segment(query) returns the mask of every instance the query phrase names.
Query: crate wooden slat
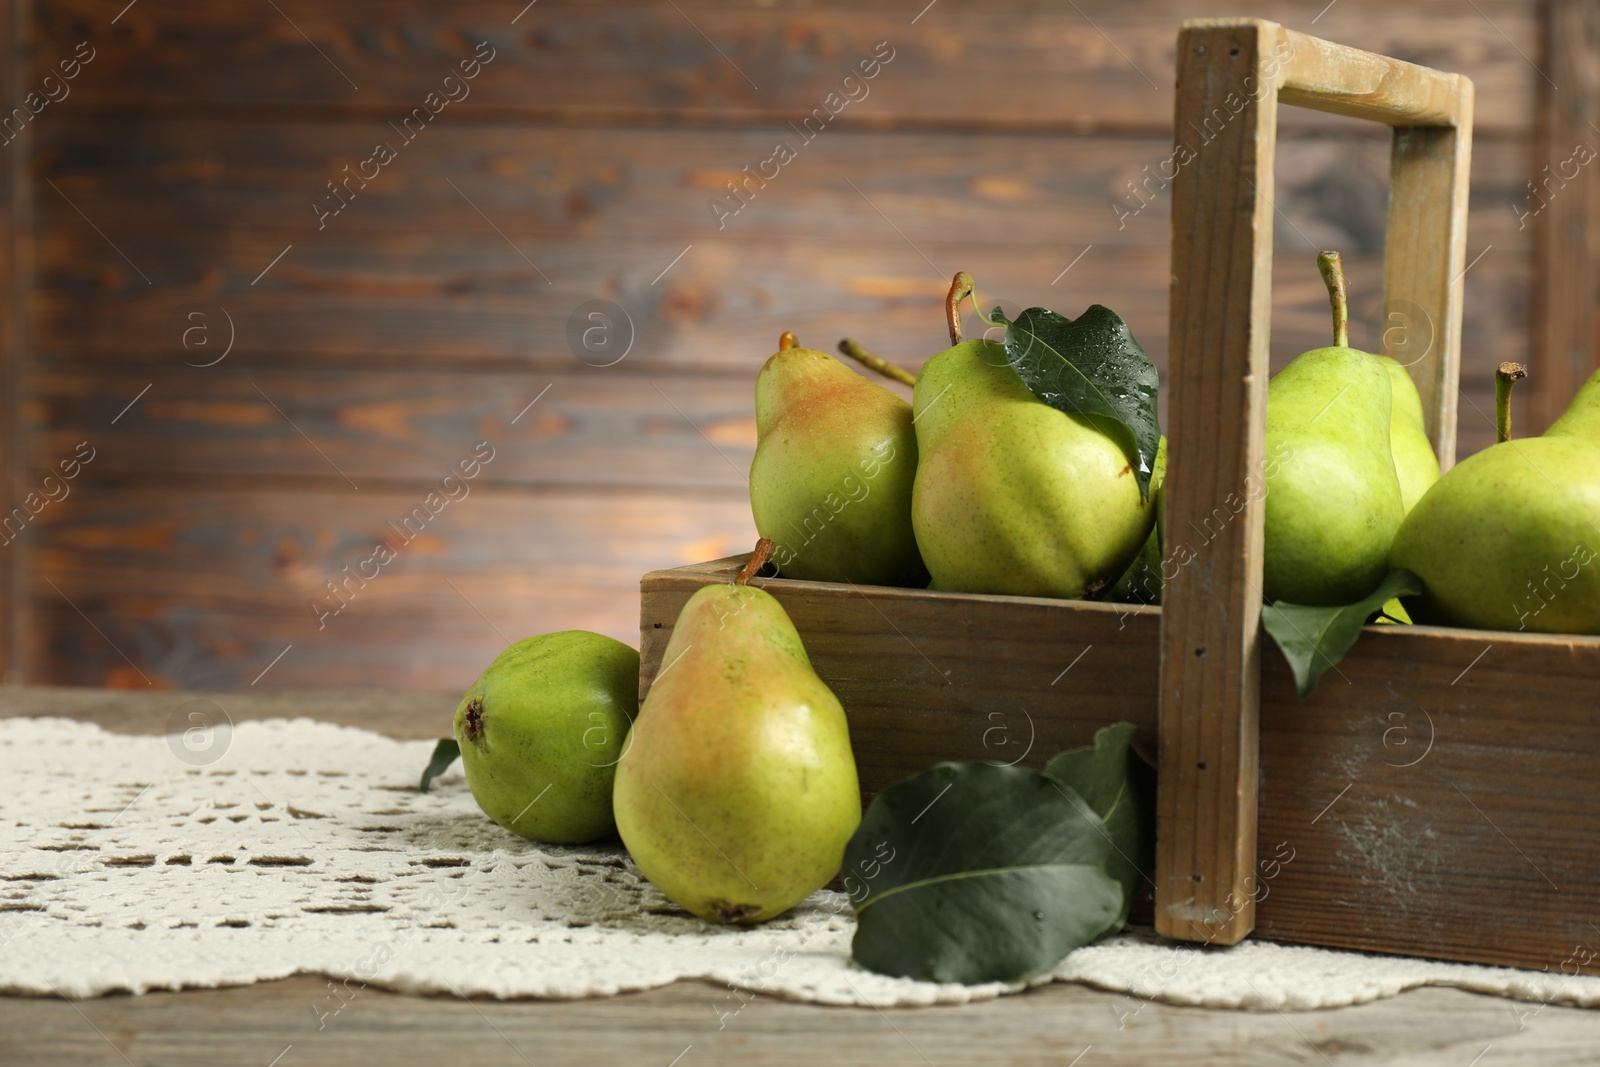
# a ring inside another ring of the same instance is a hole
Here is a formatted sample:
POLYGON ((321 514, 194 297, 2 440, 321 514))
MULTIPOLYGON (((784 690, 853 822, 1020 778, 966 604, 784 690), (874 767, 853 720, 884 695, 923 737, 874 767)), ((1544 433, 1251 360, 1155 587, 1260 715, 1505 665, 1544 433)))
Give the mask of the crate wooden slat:
MULTIPOLYGON (((1296 700, 1291 673, 1275 650, 1262 656, 1257 935, 1277 940, 1499 964, 1600 973, 1600 936, 1589 906, 1600 897, 1600 851, 1593 847, 1600 807, 1592 766, 1600 740, 1600 638, 1556 638, 1439 628, 1374 626, 1305 704, 1296 700)), ((1062 748, 1083 744, 1105 723, 1127 719, 1141 726, 1141 741, 1153 740, 1157 719, 1157 609, 1014 597, 952 594, 758 579, 790 612, 817 670, 845 705, 865 795, 944 759, 994 759, 1040 766, 1062 748)), ((745 556, 646 574, 641 583, 642 694, 649 687, 682 604, 702 585, 731 580, 745 556)))
MULTIPOLYGON (((1088 743, 1100 726, 1127 718, 1145 724, 1154 747, 1155 643, 1161 613, 1157 608, 1020 597, 975 595, 784 580, 757 581, 784 605, 801 635, 813 665, 846 707, 864 796, 947 758, 980 758, 1039 765, 1064 748, 1088 743)), ((647 574, 641 581, 641 701, 660 666, 662 653, 683 604, 698 587, 731 580, 748 555, 737 557, 647 574)))
POLYGON ((1373 626, 1304 704, 1297 701, 1290 671, 1275 649, 1263 654, 1256 935, 1276 940, 1578 973, 1600 973, 1600 932, 1593 902, 1600 899, 1600 797, 1592 767, 1600 745, 1600 638, 1546 636, 1427 627, 1373 626), (1271 862, 1280 850, 1294 855, 1286 865, 1271 862))
POLYGON ((1178 36, 1174 158, 1183 164, 1173 181, 1173 259, 1169 341, 1169 478, 1165 495, 1168 567, 1162 635, 1156 927, 1168 936, 1232 945, 1252 930, 1258 879, 1256 841, 1264 494, 1266 383, 1268 378, 1274 217, 1274 167, 1279 101, 1394 125, 1385 273, 1385 300, 1404 318, 1427 320, 1430 345, 1408 356, 1437 452, 1446 467, 1453 461, 1473 90, 1469 80, 1326 42, 1260 19, 1203 19, 1185 23, 1178 36), (1181 554, 1194 536, 1200 539, 1190 558, 1181 554))

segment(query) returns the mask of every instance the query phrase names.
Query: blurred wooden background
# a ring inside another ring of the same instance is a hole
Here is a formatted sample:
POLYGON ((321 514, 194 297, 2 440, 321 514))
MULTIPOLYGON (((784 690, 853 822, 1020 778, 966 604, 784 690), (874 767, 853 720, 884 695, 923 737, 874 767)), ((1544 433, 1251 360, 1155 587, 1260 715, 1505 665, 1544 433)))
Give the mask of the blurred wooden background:
MULTIPOLYGON (((955 269, 971 270, 986 301, 1078 313, 1092 301, 1119 309, 1157 362, 1164 362, 1170 218, 1159 167, 1172 154, 1172 46, 1179 20, 1204 12, 1179 0, 944 0, 569 2, 91 0, 2 3, 8 108, 58 95, 5 130, 3 182, 5 505, 18 505, 85 440, 95 456, 1 551, 7 681, 136 687, 465 686, 509 639, 557 628, 593 628, 636 643, 639 575, 737 551, 754 540, 743 480, 754 445, 752 378, 784 328, 825 349, 848 334, 911 366, 944 347, 940 300, 955 269), (720 228, 710 203, 783 141, 796 155, 720 228), (811 142, 792 129, 875 54, 893 56, 811 142), (493 56, 409 143, 395 129, 475 53, 493 56), (620 307, 613 342, 633 341, 621 361, 571 343, 595 299, 620 307), (447 499, 440 481, 485 440, 494 457, 447 499), (381 141, 396 151, 375 177, 341 186, 342 210, 328 188, 353 173, 381 141), (420 507, 427 526, 409 542, 395 528, 420 507), (93 53, 68 81, 61 63, 93 53), (382 540, 395 558, 367 564, 382 540)), ((1576 145, 1599 145, 1600 39, 1591 2, 1499 0, 1243 1, 1208 13, 1262 15, 1315 35, 1470 75, 1478 86, 1461 433, 1463 455, 1492 440, 1492 367, 1507 358, 1533 366, 1520 429, 1536 431, 1594 362, 1596 167, 1570 163, 1576 145)), ((1279 153, 1274 355, 1279 361, 1327 340, 1326 299, 1313 262, 1318 246, 1342 249, 1354 289, 1354 344, 1377 348, 1388 131, 1286 107, 1279 153)))

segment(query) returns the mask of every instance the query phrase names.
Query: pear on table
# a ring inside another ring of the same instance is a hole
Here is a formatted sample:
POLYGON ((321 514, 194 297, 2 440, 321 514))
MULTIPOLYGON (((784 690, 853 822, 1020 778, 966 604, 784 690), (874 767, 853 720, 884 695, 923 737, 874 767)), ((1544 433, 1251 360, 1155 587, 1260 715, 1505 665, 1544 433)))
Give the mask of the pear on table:
MULTIPOLYGON (((1343 274, 1337 253, 1323 252, 1317 257, 1333 306, 1334 345, 1304 352, 1268 382, 1266 453, 1272 463, 1266 473, 1263 593, 1267 599, 1305 605, 1334 606, 1354 603, 1372 592, 1387 574, 1389 550, 1406 510, 1395 458, 1394 378, 1384 359, 1349 347, 1343 274)), ((1405 405, 1408 477, 1423 481, 1421 458, 1410 437, 1409 407, 1405 405)))
POLYGON ((560 844, 582 844, 611 834, 615 828, 611 801, 614 767, 638 704, 639 655, 634 649, 609 637, 584 631, 565 631, 526 638, 505 649, 463 695, 454 715, 454 731, 471 791, 482 810, 498 824, 529 839, 560 844))
POLYGON ((1038 399, 1012 368, 1001 344, 983 339, 960 340, 959 303, 970 294, 970 277, 959 273, 946 304, 952 346, 925 364, 914 389, 913 408, 919 452, 911 510, 916 539, 936 590, 1076 598, 1104 592, 1125 572, 1150 535, 1156 514, 1151 498, 1143 496, 1123 448, 1085 416, 1064 413, 1038 399))
POLYGON ((778 352, 769 358, 758 375, 756 387, 757 449, 748 474, 751 506, 758 534, 775 542, 778 571, 786 578, 865 584, 922 587, 928 582, 911 525, 911 493, 918 457, 910 404, 884 387, 861 376, 827 353, 798 346, 792 333, 783 334, 778 352))
POLYGON ((756 923, 779 915, 834 878, 861 815, 860 793, 845 714, 837 699, 813 670, 798 633, 776 598, 750 583, 773 548, 765 538, 735 582, 701 588, 686 602, 664 652, 662 665, 641 708, 617 768, 614 801, 618 830, 642 873, 669 898, 697 916, 716 922, 756 923))
POLYGON ((1588 634, 1600 633, 1600 420, 1600 371, 1583 384, 1566 412, 1539 437, 1510 440, 1509 397, 1511 383, 1524 373, 1516 364, 1503 364, 1497 379, 1497 404, 1501 441, 1454 466, 1422 498, 1403 523, 1392 547, 1392 563, 1417 573, 1426 588, 1424 594, 1407 602, 1416 621, 1489 629, 1588 634))

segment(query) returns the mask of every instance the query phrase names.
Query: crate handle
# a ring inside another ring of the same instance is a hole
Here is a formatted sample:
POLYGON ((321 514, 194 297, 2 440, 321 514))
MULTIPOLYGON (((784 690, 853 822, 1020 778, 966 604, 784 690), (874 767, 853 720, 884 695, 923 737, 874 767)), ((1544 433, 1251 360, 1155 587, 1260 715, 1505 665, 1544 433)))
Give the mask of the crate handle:
POLYGON ((1231 945, 1248 935, 1255 923, 1262 553, 1265 417, 1269 348, 1277 106, 1280 102, 1384 123, 1394 127, 1384 270, 1384 350, 1406 362, 1422 398, 1429 435, 1445 469, 1454 459, 1473 89, 1469 79, 1320 40, 1260 19, 1209 19, 1184 22, 1177 43, 1169 358, 1169 469, 1165 498, 1166 571, 1161 639, 1156 927, 1166 937, 1231 945))

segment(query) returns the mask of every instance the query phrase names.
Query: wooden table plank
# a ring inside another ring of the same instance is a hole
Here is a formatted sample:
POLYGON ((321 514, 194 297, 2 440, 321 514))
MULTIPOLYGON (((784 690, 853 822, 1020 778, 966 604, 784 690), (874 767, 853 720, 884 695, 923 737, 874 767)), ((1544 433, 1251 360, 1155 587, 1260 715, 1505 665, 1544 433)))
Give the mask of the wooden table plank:
POLYGON ((471 1063, 472 1067, 590 1065, 786 1067, 808 1062, 841 1067, 1019 1065, 1103 1067, 1172 1064, 1199 1067, 1295 1063, 1459 1067, 1500 1063, 1592 1064, 1600 1017, 1577 1009, 1514 1003, 1452 990, 1426 989, 1356 1007, 1311 1013, 1237 1012, 1175 1007, 1061 983, 971 1006, 909 1009, 831 1008, 758 996, 743 1004, 727 988, 696 981, 612 998, 564 1002, 498 1002, 405 996, 364 988, 320 1030, 312 1005, 325 1003, 327 980, 304 976, 242 988, 111 997, 73 1003, 50 999, 0 998, 0 1061, 11 1067, 213 1067, 220 1063, 285 1067, 471 1063))

